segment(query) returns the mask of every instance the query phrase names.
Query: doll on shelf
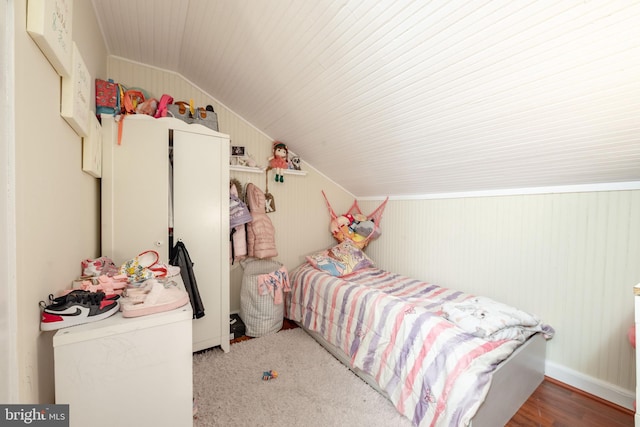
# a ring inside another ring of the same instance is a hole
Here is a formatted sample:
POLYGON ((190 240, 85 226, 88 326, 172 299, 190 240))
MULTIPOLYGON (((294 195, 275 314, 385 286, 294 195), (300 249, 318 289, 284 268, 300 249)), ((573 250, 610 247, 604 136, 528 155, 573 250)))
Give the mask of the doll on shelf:
POLYGON ((288 168, 288 149, 286 145, 281 142, 275 141, 273 144, 273 156, 269 158, 269 169, 275 169, 275 182, 284 182, 283 170, 288 168))

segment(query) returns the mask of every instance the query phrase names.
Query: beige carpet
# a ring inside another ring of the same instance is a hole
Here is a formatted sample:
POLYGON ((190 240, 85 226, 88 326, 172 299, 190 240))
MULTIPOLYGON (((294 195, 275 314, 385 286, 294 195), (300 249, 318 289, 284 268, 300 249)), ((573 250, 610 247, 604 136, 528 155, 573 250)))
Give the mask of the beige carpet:
POLYGON ((230 352, 226 354, 218 349, 194 355, 194 394, 198 409, 193 427, 222 426, 298 426, 302 427, 353 426, 411 426, 410 422, 396 411, 392 404, 355 375, 325 350, 302 329, 291 329, 232 345, 230 352), (278 372, 278 378, 267 381, 262 380, 263 371, 274 370, 278 372))

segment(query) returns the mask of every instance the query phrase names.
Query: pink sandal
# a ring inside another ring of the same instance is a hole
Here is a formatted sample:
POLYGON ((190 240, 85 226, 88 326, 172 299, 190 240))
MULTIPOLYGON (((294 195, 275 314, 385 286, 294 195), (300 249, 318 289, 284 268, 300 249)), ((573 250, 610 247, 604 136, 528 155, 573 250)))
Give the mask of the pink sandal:
MULTIPOLYGON (((135 317, 169 311, 183 306, 189 303, 189 297, 186 291, 179 288, 173 281, 166 284, 161 283, 154 279, 147 281, 140 290, 124 298, 121 303, 122 317, 135 317)), ((127 290, 127 295, 129 295, 130 290, 127 290)))

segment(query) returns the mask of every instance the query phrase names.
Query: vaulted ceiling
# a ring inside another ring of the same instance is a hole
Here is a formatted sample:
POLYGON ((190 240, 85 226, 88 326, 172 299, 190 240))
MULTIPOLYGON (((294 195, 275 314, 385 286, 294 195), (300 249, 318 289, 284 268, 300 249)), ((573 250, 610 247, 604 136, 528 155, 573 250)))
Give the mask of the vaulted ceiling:
POLYGON ((110 54, 179 73, 275 140, 283 141, 305 161, 357 196, 410 195, 618 182, 640 181, 640 1, 618 1, 404 0, 92 0, 110 54))

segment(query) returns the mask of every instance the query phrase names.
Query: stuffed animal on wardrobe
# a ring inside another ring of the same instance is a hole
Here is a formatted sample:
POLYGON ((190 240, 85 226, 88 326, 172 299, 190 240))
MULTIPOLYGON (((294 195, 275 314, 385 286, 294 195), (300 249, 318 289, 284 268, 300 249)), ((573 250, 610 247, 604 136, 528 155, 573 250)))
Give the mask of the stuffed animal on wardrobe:
POLYGON ((269 158, 269 168, 275 170, 275 182, 284 182, 283 170, 288 168, 288 149, 286 145, 281 142, 275 141, 273 144, 273 156, 269 158))
POLYGON ((155 98, 151 98, 144 101, 137 105, 135 110, 136 114, 144 114, 152 116, 155 116, 158 106, 158 102, 155 98))

